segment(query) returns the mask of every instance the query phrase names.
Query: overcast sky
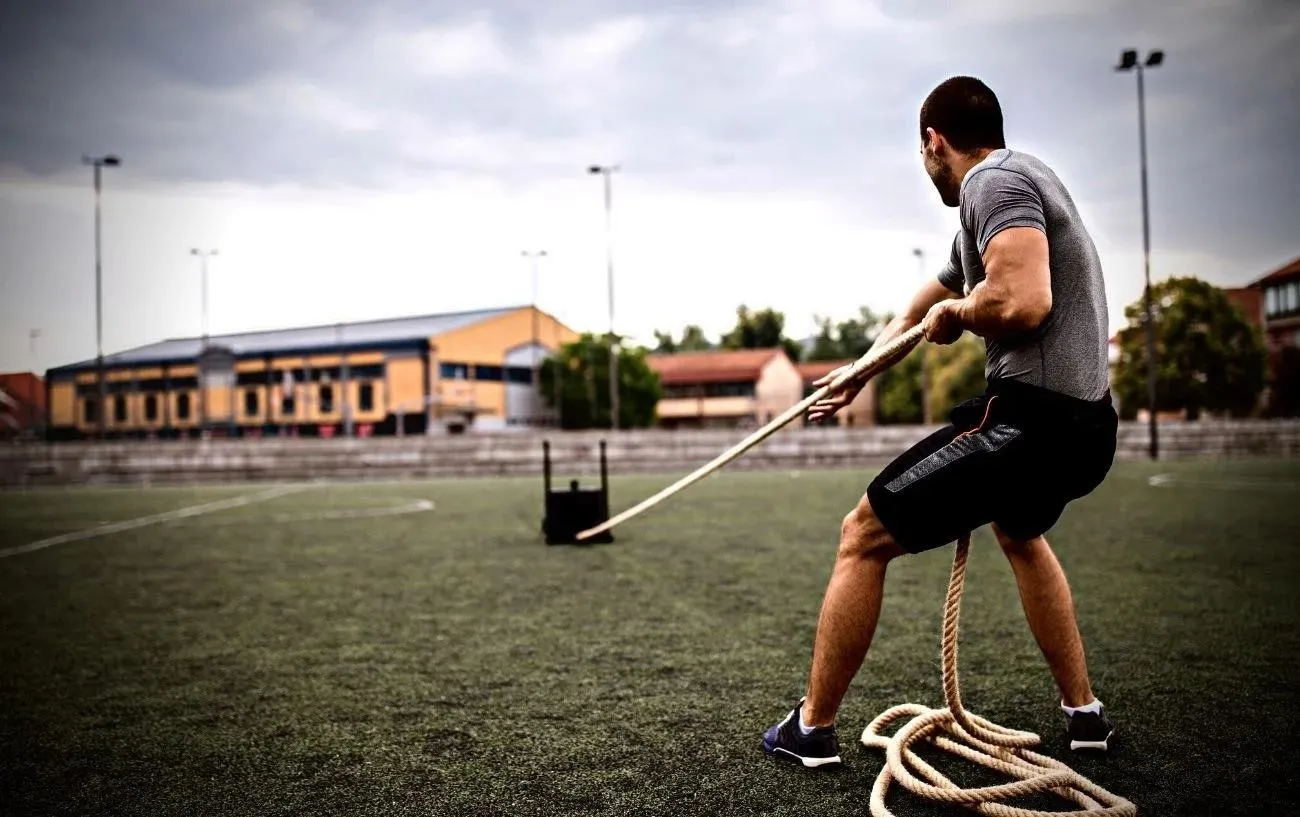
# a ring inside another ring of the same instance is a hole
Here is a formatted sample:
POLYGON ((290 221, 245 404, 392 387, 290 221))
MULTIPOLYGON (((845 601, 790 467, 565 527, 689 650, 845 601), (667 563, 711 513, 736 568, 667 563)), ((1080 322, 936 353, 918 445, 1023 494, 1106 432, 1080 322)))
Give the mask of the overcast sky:
POLYGON ((1281 0, 797 0, 723 3, 718 0, 267 1, 125 0, 112 4, 51 0, 6 0, 0 17, 0 370, 45 368, 95 355, 93 193, 83 154, 119 153, 125 165, 105 171, 103 203, 104 346, 106 352, 200 331, 200 274, 191 247, 219 249, 211 265, 210 326, 214 333, 527 303, 532 297, 530 268, 520 251, 542 248, 540 304, 580 331, 608 327, 601 180, 584 172, 589 163, 614 163, 616 327, 649 343, 652 331, 699 323, 714 335, 731 325, 737 304, 783 309, 794 336, 812 331, 814 315, 847 316, 861 304, 897 310, 921 275, 912 247, 926 249, 928 273, 936 272, 958 223, 956 211, 942 206, 920 164, 917 110, 928 90, 951 74, 979 75, 1001 96, 1010 145, 1046 159, 1069 186, 1093 233, 1105 264, 1114 327, 1141 290, 1141 233, 1135 76, 1112 71, 1122 48, 1164 47, 1167 63, 1147 75, 1154 278, 1191 273, 1223 285, 1241 285, 1300 254, 1300 164, 1293 144, 1300 127, 1300 3, 1281 0))

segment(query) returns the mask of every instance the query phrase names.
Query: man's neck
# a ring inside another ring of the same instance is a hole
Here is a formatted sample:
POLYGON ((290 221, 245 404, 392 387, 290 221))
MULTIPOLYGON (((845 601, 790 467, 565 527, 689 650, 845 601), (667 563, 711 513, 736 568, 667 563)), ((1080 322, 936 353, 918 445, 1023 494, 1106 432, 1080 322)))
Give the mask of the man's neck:
POLYGON ((970 169, 977 165, 990 155, 996 149, 990 148, 980 148, 969 154, 958 154, 954 166, 954 170, 959 180, 959 183, 963 181, 970 169))

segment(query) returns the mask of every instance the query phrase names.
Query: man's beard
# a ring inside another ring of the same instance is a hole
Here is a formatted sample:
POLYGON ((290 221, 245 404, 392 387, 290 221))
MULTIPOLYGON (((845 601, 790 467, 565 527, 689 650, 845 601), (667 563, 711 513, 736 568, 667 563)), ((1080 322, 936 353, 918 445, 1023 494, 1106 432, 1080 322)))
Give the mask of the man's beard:
POLYGON ((940 163, 936 172, 930 174, 932 181, 939 193, 943 204, 949 207, 955 207, 959 206, 960 185, 953 170, 945 164, 940 163))

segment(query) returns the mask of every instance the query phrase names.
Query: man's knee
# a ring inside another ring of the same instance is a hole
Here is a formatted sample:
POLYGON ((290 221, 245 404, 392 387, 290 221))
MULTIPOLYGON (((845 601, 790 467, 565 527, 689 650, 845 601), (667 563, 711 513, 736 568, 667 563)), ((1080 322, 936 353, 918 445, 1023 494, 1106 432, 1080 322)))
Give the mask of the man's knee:
POLYGON ((998 543, 1005 554, 1009 557, 1023 556, 1029 553, 1038 542, 1044 541, 1042 536, 1036 536, 1028 538, 1011 534, 994 522, 991 527, 998 543))
POLYGON ((890 560, 906 552, 898 545, 876 515, 865 495, 854 509, 843 518, 840 541, 837 556, 841 559, 875 559, 890 560))

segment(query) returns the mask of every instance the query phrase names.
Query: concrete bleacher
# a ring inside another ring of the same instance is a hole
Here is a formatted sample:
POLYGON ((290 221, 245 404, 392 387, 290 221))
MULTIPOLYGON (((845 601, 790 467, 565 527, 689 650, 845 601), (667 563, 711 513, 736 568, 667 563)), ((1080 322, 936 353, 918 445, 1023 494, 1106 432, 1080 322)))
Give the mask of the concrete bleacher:
MULTIPOLYGON (((106 484, 172 484, 329 479, 398 479, 433 477, 540 476, 542 469, 542 439, 550 439, 557 473, 580 475, 597 473, 599 440, 607 440, 610 474, 661 472, 688 473, 744 439, 748 430, 642 430, 618 432, 526 432, 356 439, 245 439, 0 445, 0 487, 106 484)), ((866 428, 784 428, 729 465, 727 469, 798 469, 877 466, 887 461, 932 430, 921 425, 866 428)), ((1300 455, 1300 420, 1172 422, 1161 424, 1161 458, 1300 455)), ((1121 424, 1117 459, 1147 459, 1148 438, 1145 424, 1121 424)))

